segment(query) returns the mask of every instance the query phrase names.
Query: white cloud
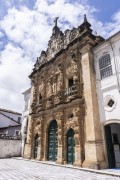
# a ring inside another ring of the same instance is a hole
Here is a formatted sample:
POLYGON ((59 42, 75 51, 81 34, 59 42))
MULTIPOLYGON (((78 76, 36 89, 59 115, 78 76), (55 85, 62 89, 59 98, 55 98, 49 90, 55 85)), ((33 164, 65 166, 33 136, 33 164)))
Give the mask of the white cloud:
MULTIPOLYGON (((36 10, 41 13, 45 13, 53 20, 56 16, 60 17, 60 20, 61 22, 66 20, 67 21, 68 21, 70 25, 74 26, 78 26, 83 20, 83 15, 86 14, 90 16, 92 16, 90 15, 96 11, 96 9, 94 7, 90 6, 87 4, 81 2, 81 3, 76 2, 72 3, 69 2, 64 0, 58 0, 53 3, 49 5, 49 1, 41 0, 37 0, 35 7, 36 10)), ((63 28, 64 30, 64 27, 63 28)))
POLYGON ((88 18, 92 25, 92 28, 100 34, 106 37, 114 33, 120 29, 120 12, 115 13, 112 18, 112 22, 107 22, 104 24, 100 21, 95 18, 95 14, 97 11, 96 7, 91 6, 85 1, 73 2, 66 0, 37 0, 33 9, 29 9, 26 5, 23 5, 23 0, 21 0, 22 4, 21 3, 18 9, 13 5, 15 2, 14 0, 10 1, 6 1, 8 9, 7 13, 4 17, 0 22, 0 29, 2 30, 2 34, 0 31, 0 38, 3 37, 3 31, 6 38, 7 42, 3 49, 0 53, 0 62, 1 60, 0 69, 0 107, 21 111, 23 104, 23 98, 21 94, 23 90, 29 87, 30 83, 28 76, 31 72, 33 63, 39 55, 41 50, 45 50, 52 30, 53 25, 53 21, 56 16, 60 17, 58 24, 63 31, 67 28, 71 28, 74 26, 76 27, 82 23, 83 19, 83 15, 86 14, 88 18))
POLYGON ((1 55, 2 63, 0 66, 0 106, 3 107, 10 109, 10 107, 13 109, 18 110, 22 108, 22 104, 21 102, 22 94, 21 96, 22 91, 29 87, 30 82, 29 81, 28 76, 30 73, 32 65, 32 61, 26 56, 24 56, 22 49, 18 47, 14 47, 12 44, 8 44, 2 52, 1 55))

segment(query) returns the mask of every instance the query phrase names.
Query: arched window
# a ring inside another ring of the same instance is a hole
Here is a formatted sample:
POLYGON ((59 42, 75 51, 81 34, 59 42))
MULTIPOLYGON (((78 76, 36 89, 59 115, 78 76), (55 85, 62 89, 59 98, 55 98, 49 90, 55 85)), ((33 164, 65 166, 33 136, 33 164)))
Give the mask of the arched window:
POLYGON ((110 55, 108 54, 103 55, 99 60, 99 64, 100 72, 101 79, 107 78, 108 77, 112 75, 113 75, 111 62, 110 55))

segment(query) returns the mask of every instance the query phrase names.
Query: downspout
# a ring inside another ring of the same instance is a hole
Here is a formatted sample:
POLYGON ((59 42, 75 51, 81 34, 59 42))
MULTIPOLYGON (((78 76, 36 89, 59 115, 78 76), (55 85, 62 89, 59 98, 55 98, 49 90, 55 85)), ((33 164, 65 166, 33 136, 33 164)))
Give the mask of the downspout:
POLYGON ((112 43, 113 42, 109 41, 113 54, 113 58, 115 67, 115 73, 117 78, 118 90, 120 93, 120 87, 119 74, 117 70, 117 66, 115 56, 114 50, 112 44, 112 43))

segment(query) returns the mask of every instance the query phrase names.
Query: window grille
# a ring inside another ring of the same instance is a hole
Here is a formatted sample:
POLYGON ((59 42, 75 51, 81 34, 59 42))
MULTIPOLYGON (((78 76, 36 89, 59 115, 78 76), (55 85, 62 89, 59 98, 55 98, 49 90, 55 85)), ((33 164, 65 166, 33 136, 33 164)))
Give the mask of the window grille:
POLYGON ((112 75, 113 75, 111 62, 110 55, 108 54, 103 55, 99 60, 99 64, 100 72, 101 79, 107 78, 108 77, 112 75))

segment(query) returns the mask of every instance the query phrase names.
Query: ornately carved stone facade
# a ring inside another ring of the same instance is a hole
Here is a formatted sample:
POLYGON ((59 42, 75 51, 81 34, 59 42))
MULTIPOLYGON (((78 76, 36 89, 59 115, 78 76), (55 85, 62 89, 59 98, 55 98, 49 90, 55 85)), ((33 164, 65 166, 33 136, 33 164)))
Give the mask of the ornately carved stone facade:
POLYGON ((99 36, 96 36, 92 34, 91 26, 85 16, 84 21, 78 28, 74 28, 71 30, 67 30, 63 34, 57 26, 57 17, 56 20, 52 35, 48 44, 47 50, 42 52, 36 63, 32 73, 30 76, 32 83, 31 110, 29 118, 27 138, 24 153, 24 157, 29 158, 35 158, 41 161, 46 161, 51 160, 56 161, 56 163, 64 164, 71 163, 78 166, 94 168, 101 168, 105 167, 105 163, 101 130, 99 119, 98 107, 96 95, 95 76, 92 48, 94 47, 104 39, 99 36))

